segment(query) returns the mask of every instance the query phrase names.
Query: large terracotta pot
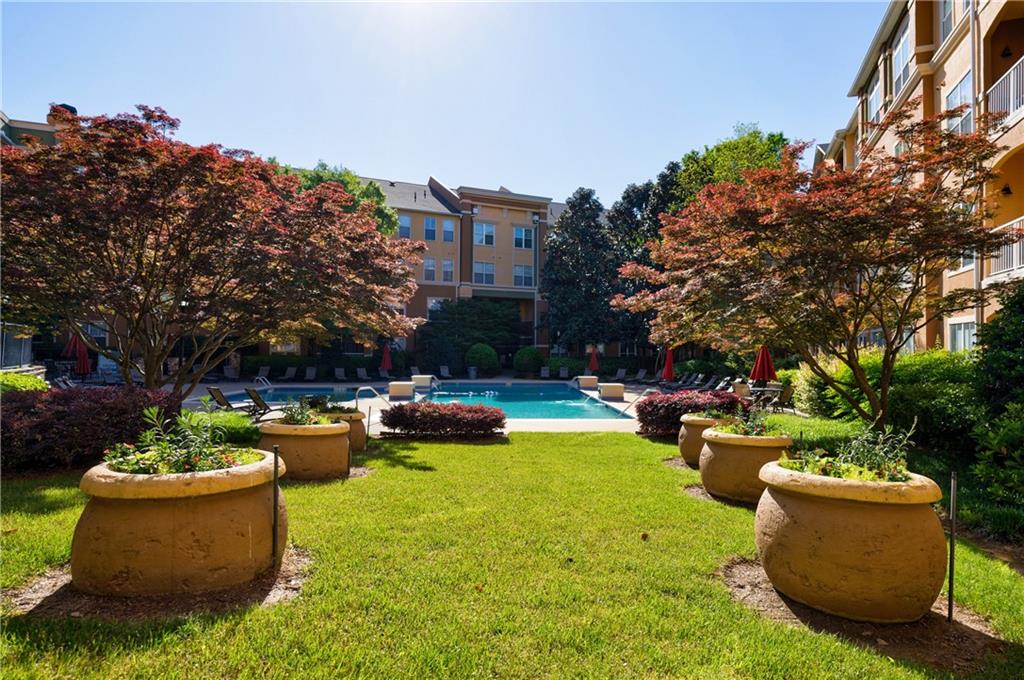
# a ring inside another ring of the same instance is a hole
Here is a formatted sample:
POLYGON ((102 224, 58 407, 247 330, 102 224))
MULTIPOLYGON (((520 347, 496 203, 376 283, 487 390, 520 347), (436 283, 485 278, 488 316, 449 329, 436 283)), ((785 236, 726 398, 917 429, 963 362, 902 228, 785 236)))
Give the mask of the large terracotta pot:
POLYGON ((366 415, 360 412, 358 413, 325 413, 321 414, 333 422, 347 422, 350 428, 349 433, 349 442, 351 451, 365 451, 367 444, 367 430, 365 422, 366 415))
POLYGON ((312 480, 348 476, 350 468, 349 439, 350 426, 345 422, 311 425, 289 425, 271 421, 259 424, 261 435, 258 447, 264 450, 272 450, 274 445, 278 445, 281 458, 286 462, 291 479, 312 480))
MULTIPOLYGON (((114 472, 103 463, 88 470, 79 486, 90 498, 74 530, 71 555, 72 585, 85 592, 107 595, 148 595, 205 592, 247 583, 272 566, 273 455, 264 451, 264 460, 243 466, 207 472, 149 475, 114 472)), ((283 495, 279 495, 279 514, 277 564, 283 554, 287 537, 287 514, 283 495)), ((279 474, 285 474, 286 464, 279 464, 279 474)))
POLYGON ((873 482, 841 479, 788 470, 773 462, 764 466, 759 474, 767 486, 756 510, 755 537, 762 565, 775 588, 793 599, 823 611, 856 620, 888 623, 914 621, 929 611, 941 589, 946 571, 946 540, 939 520, 930 504, 941 499, 941 491, 931 479, 913 474, 908 482, 873 482))
POLYGON ((710 495, 756 504, 766 486, 757 475, 764 464, 778 460, 783 452, 793 444, 789 436, 750 436, 725 433, 709 427, 702 435, 706 445, 700 454, 699 462, 702 484, 710 495))
POLYGON ((705 445, 702 434, 708 428, 713 427, 733 421, 733 418, 713 418, 705 417, 695 414, 685 414, 680 417, 681 426, 678 438, 678 444, 681 457, 689 466, 697 466, 702 451, 705 445))

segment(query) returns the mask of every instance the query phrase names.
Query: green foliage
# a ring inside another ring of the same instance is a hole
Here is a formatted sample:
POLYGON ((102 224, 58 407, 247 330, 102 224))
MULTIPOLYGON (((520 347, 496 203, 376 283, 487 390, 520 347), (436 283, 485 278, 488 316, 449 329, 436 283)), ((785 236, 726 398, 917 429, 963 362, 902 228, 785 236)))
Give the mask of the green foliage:
POLYGON ((772 437, 786 434, 778 426, 769 422, 767 413, 762 410, 751 409, 738 412, 739 419, 717 427, 716 429, 725 433, 756 437, 772 437))
POLYGON ((779 461, 783 468, 819 475, 853 480, 901 482, 909 480, 906 459, 911 447, 910 432, 897 432, 890 426, 881 431, 863 427, 860 433, 841 444, 833 455, 826 449, 819 448, 802 450, 795 459, 786 455, 779 461))
POLYGON ((181 411, 174 420, 165 419, 162 409, 152 406, 143 410, 143 421, 151 427, 139 435, 137 443, 116 443, 105 452, 104 459, 110 469, 119 472, 135 474, 163 474, 211 471, 256 462, 263 457, 258 452, 248 449, 240 449, 225 445, 223 431, 212 419, 190 411, 181 411))
POLYGON ((463 298, 455 300, 445 300, 426 323, 416 332, 424 348, 424 362, 428 370, 436 371, 438 366, 446 365, 459 372, 464 368, 463 359, 472 345, 480 343, 493 347, 500 355, 513 353, 518 348, 520 321, 518 305, 513 302, 492 300, 485 298, 463 298))
POLYGON ((11 391, 44 391, 49 389, 49 384, 43 379, 33 375, 2 371, 0 374, 0 393, 11 391))
POLYGON ((783 387, 787 387, 795 384, 800 370, 796 368, 791 369, 777 369, 776 372, 778 381, 782 383, 783 387))
POLYGON ((973 472, 983 483, 996 500, 1014 505, 1024 510, 1024 402, 1007 404, 1004 413, 986 425, 980 425, 973 431, 979 446, 977 461, 973 467, 973 472))
POLYGON ((499 360, 498 355, 494 348, 484 343, 476 343, 467 350, 465 357, 466 366, 475 366, 482 376, 492 376, 497 374, 499 370, 499 360))
POLYGON ((991 413, 996 416, 1010 403, 1024 403, 1024 283, 1018 283, 1015 287, 1002 294, 999 299, 1001 306, 1000 310, 990 321, 979 327, 977 341, 977 377, 979 393, 983 396, 991 413))
POLYGON ((795 448, 799 450, 820 448, 832 451, 838 450, 842 445, 860 432, 863 426, 860 421, 845 421, 815 417, 805 417, 793 414, 772 414, 767 417, 769 425, 783 431, 793 439, 795 448))
POLYGON ((679 207, 683 207, 692 201, 705 185, 721 182, 742 182, 744 171, 779 166, 782 150, 789 141, 781 132, 764 134, 756 124, 735 125, 733 136, 710 147, 705 146, 702 151, 693 150, 683 157, 675 189, 675 198, 679 207))
POLYGON ((246 447, 255 446, 261 436, 258 428, 249 416, 244 413, 236 411, 196 411, 193 415, 202 422, 207 422, 223 434, 223 443, 233 445, 246 447))
POLYGON ((795 389, 794 396, 794 402, 799 410, 810 415, 824 418, 831 417, 833 409, 828 397, 828 387, 822 378, 813 372, 808 365, 802 363, 798 369, 794 384, 795 389))
MULTIPOLYGON (((299 375, 305 367, 313 366, 317 367, 317 378, 324 380, 334 380, 333 368, 337 367, 345 368, 349 376, 353 375, 356 368, 372 368, 379 365, 379 359, 374 363, 375 358, 371 356, 357 355, 347 355, 334 358, 310 356, 286 355, 273 355, 254 355, 242 356, 242 375, 255 375, 262 366, 269 366, 271 381, 283 373, 286 368, 294 366, 300 369, 299 375)), ((399 352, 393 352, 393 363, 398 366, 399 352)))
POLYGON ((393 235, 397 230, 398 222, 397 212, 386 205, 386 198, 380 186, 374 182, 363 183, 355 173, 341 166, 330 166, 321 159, 313 169, 295 168, 288 166, 277 166, 279 173, 297 175, 301 179, 300 190, 305 191, 327 182, 339 182, 356 199, 348 211, 354 211, 360 204, 369 203, 373 205, 374 214, 378 221, 380 232, 393 235))
POLYGON ((534 375, 538 373, 540 369, 544 364, 544 358, 540 350, 535 347, 530 346, 519 349, 515 354, 513 360, 513 367, 517 373, 534 375))
POLYGON ((320 416, 310 403, 309 399, 303 398, 296 402, 290 399, 288 403, 280 409, 283 415, 277 422, 290 425, 311 425, 324 424, 329 421, 325 418, 320 416))
POLYGON ((439 372, 439 366, 448 366, 452 372, 460 373, 462 369, 462 357, 457 353, 451 340, 443 335, 430 335, 423 341, 423 350, 424 366, 420 369, 435 373, 439 372))

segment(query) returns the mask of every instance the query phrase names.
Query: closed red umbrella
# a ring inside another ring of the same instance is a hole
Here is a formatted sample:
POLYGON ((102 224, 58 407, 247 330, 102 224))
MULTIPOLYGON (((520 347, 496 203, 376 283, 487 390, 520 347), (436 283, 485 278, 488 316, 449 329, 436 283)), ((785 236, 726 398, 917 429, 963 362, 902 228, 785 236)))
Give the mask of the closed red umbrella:
POLYGON ((390 371, 392 368, 392 363, 390 345, 385 344, 383 348, 381 361, 380 368, 381 370, 390 371))
POLYGON ((72 334, 68 342, 63 349, 62 355, 69 358, 73 356, 76 358, 76 362, 74 372, 80 375, 88 375, 91 371, 91 364, 88 352, 88 348, 82 339, 76 334, 72 334))
POLYGON ((673 348, 666 347, 666 358, 662 373, 662 379, 669 381, 674 379, 673 348))
POLYGON ((597 347, 595 345, 591 350, 589 364, 589 368, 592 372, 596 372, 599 368, 597 347))
POLYGON ((775 381, 777 377, 770 351, 762 344, 755 359, 753 368, 749 377, 751 381, 775 381))

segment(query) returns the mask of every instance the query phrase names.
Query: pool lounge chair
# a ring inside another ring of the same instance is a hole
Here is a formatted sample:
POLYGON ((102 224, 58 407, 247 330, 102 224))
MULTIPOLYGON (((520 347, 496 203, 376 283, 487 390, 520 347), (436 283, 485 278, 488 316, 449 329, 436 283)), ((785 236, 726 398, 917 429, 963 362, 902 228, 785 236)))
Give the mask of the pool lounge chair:
POLYGON ((626 374, 626 368, 620 368, 610 380, 613 382, 621 382, 625 380, 626 374))
POLYGON ((245 391, 247 395, 252 403, 253 409, 251 415, 254 419, 259 419, 266 415, 274 410, 263 398, 261 394, 256 390, 250 387, 246 387, 245 391))
POLYGON ((692 389, 698 391, 710 391, 714 386, 718 384, 720 380, 720 376, 716 375, 712 375, 705 383, 697 385, 689 389, 692 389))
POLYGON ((410 372, 410 376, 415 375, 422 375, 422 374, 418 366, 410 366, 409 368, 410 372))
POLYGON ((279 379, 285 381, 294 380, 296 376, 297 371, 297 367, 291 366, 293 367, 287 367, 284 373, 279 379))
POLYGON ((381 379, 387 381, 392 380, 392 377, 387 369, 378 369, 378 373, 381 379))
POLYGON ((345 368, 341 367, 335 367, 334 372, 335 380, 345 382, 348 380, 345 368))
POLYGON ((207 391, 221 410, 226 411, 238 411, 243 412, 252 417, 256 416, 258 409, 255 403, 247 405, 241 405, 237 406, 231 403, 225 396, 219 387, 211 386, 207 386, 207 391))
POLYGON ((316 367, 306 367, 304 373, 303 379, 306 381, 315 381, 317 376, 317 371, 316 367))
POLYGON ((624 378, 624 381, 630 383, 636 383, 643 382, 646 378, 647 373, 647 369, 642 368, 637 371, 635 375, 631 377, 624 378))
POLYGON ((559 369, 559 379, 565 380, 569 380, 569 370, 567 366, 561 366, 559 369))
POLYGON ((714 386, 709 388, 705 387, 699 388, 698 387, 699 391, 726 391, 731 384, 733 379, 731 376, 722 379, 717 382, 714 386))
POLYGON ((366 382, 371 380, 370 376, 367 373, 367 369, 363 367, 359 367, 356 369, 357 379, 360 381, 366 382))
POLYGON ((450 372, 449 367, 445 365, 441 365, 439 368, 440 377, 443 379, 452 379, 453 377, 450 372))
POLYGON ((550 366, 542 366, 540 369, 540 379, 550 379, 551 377, 550 370, 550 366))
POLYGON ((592 370, 588 367, 587 366, 584 370, 583 375, 585 376, 589 376, 593 375, 593 374, 592 370))

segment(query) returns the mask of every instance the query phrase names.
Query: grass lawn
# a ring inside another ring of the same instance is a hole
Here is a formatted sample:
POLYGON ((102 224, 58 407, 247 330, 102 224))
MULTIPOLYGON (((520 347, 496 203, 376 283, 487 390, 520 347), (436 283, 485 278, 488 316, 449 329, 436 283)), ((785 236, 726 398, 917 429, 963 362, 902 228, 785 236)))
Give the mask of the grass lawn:
MULTIPOLYGON (((291 541, 310 550, 316 563, 300 599, 274 607, 157 623, 126 625, 74 619, 46 622, 19 616, 4 620, 2 665, 5 677, 302 677, 547 676, 648 676, 734 678, 935 677, 930 670, 899 662, 831 636, 768 622, 733 601, 713 573, 733 555, 755 557, 752 510, 694 499, 680 489, 699 480, 698 473, 669 468, 661 460, 676 453, 674 445, 646 441, 630 434, 512 434, 509 444, 386 443, 362 459, 376 471, 367 478, 321 484, 285 483, 291 541)), ((85 498, 76 490, 77 475, 3 481, 3 584, 9 587, 68 557, 72 529, 85 498)), ((957 600, 990 618, 996 630, 1014 643, 1010 654, 989 669, 990 677, 1017 677, 1024 664, 1024 578, 965 544, 958 551, 957 600)))

